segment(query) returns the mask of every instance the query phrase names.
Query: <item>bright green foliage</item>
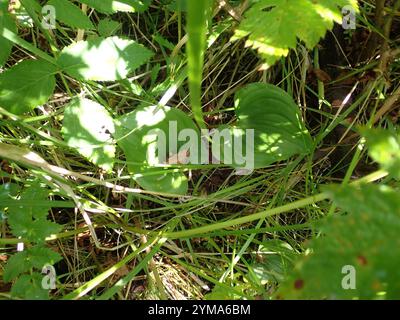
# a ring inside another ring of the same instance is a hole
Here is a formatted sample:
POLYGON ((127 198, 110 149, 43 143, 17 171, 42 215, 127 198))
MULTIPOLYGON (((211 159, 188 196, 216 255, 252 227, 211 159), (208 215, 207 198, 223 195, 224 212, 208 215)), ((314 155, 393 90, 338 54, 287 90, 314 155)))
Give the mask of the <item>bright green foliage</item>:
POLYGON ((151 0, 79 0, 79 2, 84 3, 100 12, 107 14, 111 14, 119 11, 128 12, 142 12, 147 9, 151 2, 151 0))
POLYGON ((18 193, 19 189, 18 185, 9 183, 5 183, 0 185, 0 203, 14 198, 18 193))
POLYGON ((4 276, 4 280, 8 282, 15 279, 21 274, 29 271, 34 268, 41 270, 44 266, 48 265, 52 265, 60 260, 60 255, 57 253, 45 247, 37 245, 26 249, 13 255, 8 261, 5 269, 4 276), (31 258, 34 257, 34 259, 31 258))
POLYGON ((54 234, 60 231, 60 226, 47 220, 48 211, 51 206, 50 200, 47 205, 37 205, 35 202, 39 200, 47 200, 48 196, 48 190, 43 188, 38 184, 34 183, 31 187, 26 188, 21 194, 19 199, 24 201, 24 205, 18 205, 18 201, 15 202, 15 205, 8 208, 8 223, 14 235, 36 243, 42 243, 48 235, 54 234))
POLYGON ((42 283, 43 276, 34 270, 41 271, 43 267, 54 264, 62 259, 59 254, 44 246, 44 242, 45 238, 60 231, 61 226, 46 219, 52 203, 44 204, 48 198, 49 190, 42 187, 39 182, 34 182, 26 188, 18 195, 18 185, 6 184, 0 187, 0 209, 7 211, 7 221, 14 236, 19 237, 31 243, 24 250, 15 254, 9 258, 5 267, 3 277, 5 282, 15 281, 11 290, 12 297, 27 299, 48 299, 48 290, 42 288, 42 283), (5 208, 1 206, 4 200, 10 200, 13 199, 12 205, 9 205, 5 208))
POLYGON ((19 114, 29 111, 47 102, 54 90, 55 86, 55 73, 57 72, 57 68, 53 65, 43 60, 25 60, 0 74, 0 105, 12 113, 19 114))
POLYGON ((183 11, 187 11, 188 4, 188 0, 173 0, 172 2, 167 5, 168 9, 172 11, 176 11, 180 12, 183 11))
POLYGON ((58 60, 59 64, 64 71, 71 76, 81 80, 110 81, 124 79, 131 72, 148 61, 153 54, 150 50, 132 40, 128 40, 115 37, 97 38, 86 41, 80 41, 64 48, 58 60))
POLYGON ((101 37, 108 37, 114 35, 116 31, 117 31, 121 28, 121 24, 118 22, 114 20, 108 19, 110 18, 107 18, 100 20, 97 26, 98 31, 101 37))
POLYGON ((187 26, 188 38, 187 49, 186 49, 188 61, 188 73, 191 105, 193 111, 194 117, 200 128, 205 128, 204 120, 202 115, 201 94, 201 86, 204 61, 204 54, 206 47, 206 37, 208 13, 210 8, 210 0, 198 0, 188 2, 188 21, 187 26))
POLYGON ((87 158, 91 162, 108 171, 112 170, 115 154, 115 144, 111 136, 114 132, 114 125, 112 117, 102 105, 90 100, 81 98, 74 100, 65 107, 62 133, 69 146, 77 150, 82 155, 87 158))
POLYGON ((276 239, 271 239, 261 243, 257 251, 258 258, 249 268, 248 277, 253 279, 261 285, 269 284, 279 282, 285 279, 288 270, 291 270, 292 266, 292 260, 295 255, 293 248, 286 242, 276 239))
POLYGON ((47 4, 55 7, 56 13, 56 19, 69 26, 74 28, 87 29, 94 29, 94 25, 78 6, 74 5, 71 1, 67 0, 51 0, 47 4))
POLYGON ((290 279, 284 286, 279 294, 281 298, 289 299, 293 298, 332 299, 378 299, 382 298, 393 299, 400 299, 400 275, 398 249, 400 245, 400 239, 398 235, 400 228, 400 211, 399 192, 385 186, 369 185, 360 186, 332 187, 328 189, 335 204, 348 214, 343 216, 333 216, 325 220, 321 225, 322 237, 311 240, 309 246, 312 252, 299 261, 290 279), (355 273, 355 289, 345 289, 341 286, 352 285, 350 278, 344 278, 351 273, 345 270, 346 266, 354 267, 355 273))
MULTIPOLYGON (((158 138, 154 130, 163 131, 166 135, 166 154, 171 143, 177 142, 177 136, 173 139, 169 140, 170 130, 169 123, 174 120, 177 124, 177 133, 184 129, 191 129, 198 133, 197 137, 200 137, 200 133, 191 119, 181 110, 167 107, 162 107, 150 106, 136 109, 135 111, 123 116, 116 121, 116 136, 117 142, 124 152, 127 160, 129 172, 134 175, 134 179, 146 190, 179 194, 185 194, 187 191, 187 177, 181 172, 175 172, 167 171, 161 166, 166 164, 161 157, 158 157, 157 142, 158 138), (155 167, 160 158, 159 167, 155 167)), ((179 142, 176 146, 176 151, 180 150, 184 143, 179 142)), ((172 156, 167 153, 166 156, 172 156)))
POLYGON ((48 300, 48 290, 44 290, 42 287, 42 283, 43 275, 37 272, 33 272, 32 274, 24 274, 19 277, 14 284, 11 290, 11 295, 18 298, 22 299, 37 300, 48 300))
MULTIPOLYGON (((269 84, 255 83, 247 86, 235 93, 235 111, 238 121, 232 132, 237 135, 242 132, 244 137, 245 129, 254 129, 254 168, 260 168, 265 167, 275 162, 287 159, 296 154, 306 154, 311 152, 313 145, 312 139, 301 118, 300 112, 298 107, 287 93, 278 87, 269 84)), ((231 152, 235 152, 238 148, 234 148, 231 152)), ((245 146, 245 138, 243 142, 245 146)))
POLYGON ((362 134, 366 139, 369 152, 370 156, 377 162, 379 163, 382 168, 390 173, 394 178, 400 179, 400 134, 396 132, 392 132, 388 130, 380 129, 376 128, 374 129, 370 129, 362 130, 362 134))
POLYGON ((357 0, 299 0, 295 1, 281 0, 252 0, 252 5, 245 14, 243 20, 235 32, 233 39, 240 39, 248 36, 246 45, 258 50, 265 61, 264 67, 267 68, 272 65, 283 56, 287 56, 289 49, 295 48, 297 43, 297 38, 303 41, 311 50, 325 34, 327 30, 330 30, 335 22, 341 23, 342 17, 340 7, 350 5, 357 9, 357 0))
MULTIPOLYGON (((229 288, 216 285, 211 292, 205 295, 204 298, 206 300, 211 300, 209 301, 218 300, 237 300, 241 298, 241 296, 239 295, 234 291, 229 288)), ((241 289, 240 286, 236 286, 234 289, 239 291, 241 289)))
MULTIPOLYGON (((10 15, 7 10, 8 2, 7 0, 0 0, 0 34, 3 28, 5 28, 10 29, 8 30, 15 32, 16 32, 16 26, 15 22, 10 15)), ((13 44, 8 40, 0 36, 0 67, 4 65, 4 64, 7 60, 11 52, 11 51, 13 44)))

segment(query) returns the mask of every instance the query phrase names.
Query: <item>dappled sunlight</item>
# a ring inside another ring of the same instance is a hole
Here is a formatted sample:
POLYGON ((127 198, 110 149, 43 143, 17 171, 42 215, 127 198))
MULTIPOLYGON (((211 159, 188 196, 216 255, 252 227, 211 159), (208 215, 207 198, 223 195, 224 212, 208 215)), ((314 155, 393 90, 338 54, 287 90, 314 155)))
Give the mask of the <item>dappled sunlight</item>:
POLYGON ((76 99, 66 107, 64 119, 64 125, 62 130, 64 138, 71 147, 76 148, 84 156, 94 163, 106 170, 111 170, 113 166, 115 153, 115 147, 112 135, 115 131, 114 123, 111 117, 103 107, 93 101, 85 99, 76 99))
POLYGON ((81 0, 82 2, 87 4, 96 8, 100 11, 106 13, 111 13, 119 11, 126 12, 140 12, 147 8, 151 0, 81 0))
MULTIPOLYGON (((192 121, 186 114, 179 110, 174 108, 158 106, 148 106, 139 108, 132 112, 123 116, 116 121, 116 133, 115 137, 119 146, 123 149, 127 159, 128 168, 131 174, 141 174, 141 176, 136 176, 136 180, 144 189, 161 192, 168 192, 173 191, 178 194, 182 194, 186 193, 187 187, 187 179, 184 173, 179 170, 160 167, 170 155, 171 148, 177 151, 184 143, 178 141, 178 133, 185 129, 190 128, 199 133, 199 131, 192 121), (171 131, 171 122, 176 124, 176 132, 171 131), (172 140, 168 137, 172 135, 172 140), (160 139, 165 136, 161 141, 160 139)), ((198 136, 200 140, 200 134, 198 136)))
POLYGON ((152 126, 156 125, 160 122, 164 120, 166 117, 165 111, 162 109, 155 106, 145 108, 143 111, 138 111, 135 118, 136 122, 136 126, 134 127, 152 126))
POLYGON ((72 76, 81 79, 100 81, 112 81, 118 79, 124 79, 132 71, 141 65, 152 55, 151 51, 131 40, 123 39, 116 37, 108 38, 97 38, 85 41, 81 41, 72 44, 64 49, 59 57, 58 61, 63 70, 72 76))
POLYGON ((334 21, 338 23, 341 23, 342 19, 342 15, 340 11, 334 11, 329 8, 327 8, 320 4, 314 4, 315 10, 326 22, 331 23, 334 21))
POLYGON ((0 74, 0 105, 4 106, 9 111, 15 114, 21 114, 31 110, 40 105, 45 103, 53 93, 55 86, 55 79, 54 75, 56 71, 56 67, 42 60, 24 60, 11 68, 0 74))
POLYGON ((244 18, 236 29, 232 40, 246 38, 246 46, 249 46, 257 50, 264 60, 263 69, 271 66, 282 57, 287 55, 290 49, 296 48, 297 38, 303 41, 309 49, 314 47, 327 31, 333 27, 333 22, 341 23, 342 19, 341 9, 339 5, 345 6, 346 5, 352 6, 354 10, 358 10, 358 6, 357 2, 353 0, 327 1, 314 1, 310 0, 292 1, 283 1, 273 2, 266 0, 260 0, 252 4, 245 14, 244 18))
MULTIPOLYGON (((288 94, 279 88, 268 84, 256 83, 247 86, 236 93, 235 100, 236 113, 239 120, 236 125, 238 129, 254 129, 254 164, 255 168, 261 168, 271 164, 277 161, 284 160, 296 154, 306 154, 311 152, 312 144, 311 138, 301 119, 299 108, 288 94)), ((242 145, 247 145, 244 141, 242 145)))

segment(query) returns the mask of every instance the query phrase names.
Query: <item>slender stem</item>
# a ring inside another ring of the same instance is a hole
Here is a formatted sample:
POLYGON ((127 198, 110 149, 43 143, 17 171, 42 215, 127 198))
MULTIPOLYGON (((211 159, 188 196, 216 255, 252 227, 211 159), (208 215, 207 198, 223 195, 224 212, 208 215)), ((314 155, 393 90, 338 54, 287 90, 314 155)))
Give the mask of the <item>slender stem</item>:
POLYGON ((296 201, 279 207, 270 209, 260 212, 246 216, 217 223, 193 229, 169 233, 166 233, 164 236, 171 239, 191 237, 195 235, 208 233, 213 231, 247 223, 260 219, 262 219, 303 207, 307 205, 322 201, 328 198, 328 193, 320 193, 320 194, 296 201))
POLYGON ((207 128, 206 127, 203 117, 201 99, 201 86, 204 62, 204 55, 206 44, 206 40, 207 18, 210 5, 209 0, 188 1, 188 21, 187 25, 188 39, 187 48, 189 85, 191 106, 195 120, 201 129, 207 128))
POLYGON ((0 28, 0 36, 1 36, 14 43, 29 51, 35 55, 51 63, 56 65, 56 59, 52 57, 43 51, 37 48, 28 42, 20 38, 20 37, 10 30, 6 28, 2 28, 1 30, 0 28))
MULTIPOLYGON (((270 209, 246 216, 213 224, 208 225, 201 227, 187 230, 167 233, 163 236, 170 239, 183 238, 188 238, 195 235, 208 233, 217 230, 251 222, 257 220, 287 212, 328 199, 329 197, 328 193, 323 192, 316 195, 287 204, 279 207, 270 209)), ((366 183, 378 180, 386 176, 387 172, 379 170, 371 174, 353 182, 352 184, 366 183)))

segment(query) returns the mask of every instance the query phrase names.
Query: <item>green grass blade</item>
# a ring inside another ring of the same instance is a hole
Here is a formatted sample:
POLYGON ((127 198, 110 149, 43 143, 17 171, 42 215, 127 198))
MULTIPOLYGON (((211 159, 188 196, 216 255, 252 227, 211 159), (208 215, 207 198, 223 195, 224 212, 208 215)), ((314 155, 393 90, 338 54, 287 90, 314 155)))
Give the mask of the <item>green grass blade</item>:
POLYGON ((207 18, 211 2, 208 0, 188 1, 187 25, 188 39, 187 47, 188 67, 190 98, 194 118, 201 129, 206 127, 203 117, 201 102, 201 86, 204 61, 204 55, 206 44, 207 18))

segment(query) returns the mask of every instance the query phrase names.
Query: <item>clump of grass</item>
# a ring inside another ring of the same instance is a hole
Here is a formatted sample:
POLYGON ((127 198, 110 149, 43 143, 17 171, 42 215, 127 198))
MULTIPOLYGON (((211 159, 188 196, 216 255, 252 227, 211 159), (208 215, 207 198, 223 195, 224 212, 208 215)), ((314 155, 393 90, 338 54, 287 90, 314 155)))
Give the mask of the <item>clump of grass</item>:
MULTIPOLYGON (((391 90, 380 80, 368 82, 363 80, 377 66, 373 60, 346 68, 347 77, 358 77, 356 94, 343 112, 337 112, 325 97, 321 81, 307 76, 312 58, 309 52, 300 48, 269 70, 259 71, 262 62, 253 51, 245 46, 243 41, 231 42, 229 32, 221 33, 205 52, 201 95, 196 98, 195 117, 200 124, 204 112, 205 124, 212 127, 233 122, 233 92, 250 82, 272 82, 285 89, 302 107, 302 114, 318 145, 318 151, 312 156, 295 158, 257 170, 251 175, 237 177, 230 169, 214 167, 189 169, 190 191, 187 197, 170 197, 161 193, 140 191, 129 175, 123 155, 117 151, 115 169, 107 174, 80 157, 66 145, 60 134, 65 104, 83 91, 96 100, 105 101, 114 115, 126 113, 141 105, 152 105, 159 101, 171 78, 176 79, 185 69, 183 45, 184 41, 183 14, 169 11, 156 0, 148 12, 140 14, 119 13, 112 17, 122 25, 117 33, 147 44, 157 52, 157 58, 130 79, 133 87, 122 81, 115 84, 82 82, 58 78, 55 96, 46 105, 27 116, 13 116, 0 107, 0 142, 28 148, 51 164, 71 171, 49 182, 43 170, 29 169, 15 162, 2 161, 1 183, 12 181, 22 185, 33 175, 57 189, 61 182, 69 187, 78 201, 86 204, 86 211, 97 237, 97 243, 91 234, 88 222, 66 194, 54 192, 49 200, 71 202, 72 208, 52 208, 50 218, 63 226, 63 231, 47 241, 64 258, 57 266, 57 289, 52 292, 53 298, 114 299, 199 299, 213 298, 270 299, 280 282, 289 271, 296 256, 304 251, 305 243, 314 233, 315 222, 336 210, 327 201, 323 201, 237 225, 215 228, 209 232, 185 234, 185 230, 201 228, 257 213, 318 194, 320 185, 347 180, 373 171, 364 152, 357 148, 360 140, 353 137, 357 124, 370 123, 380 101, 390 95, 391 90), (276 258, 278 267, 268 264, 276 258), (259 266, 264 266, 263 272, 259 272, 259 266)), ((18 239, 12 238, 4 220, 1 221, 0 270, 13 252, 18 239)), ((190 114, 189 87, 182 82, 169 103, 190 114)), ((77 36, 73 30, 56 29, 50 36, 58 47, 68 44, 77 36)), ((42 30, 32 29, 25 39, 38 44, 43 37, 42 30)), ((25 51, 16 48, 7 64, 12 65, 27 56, 25 51)), ((223 11, 214 15, 229 27, 237 23, 223 11)), ((395 84, 398 79, 399 66, 397 62, 388 70, 395 84)), ((0 281, 1 297, 9 298, 9 286, 0 281)), ((210 25, 209 33, 218 33, 216 25, 210 25)), ((379 125, 385 127, 390 124, 382 118, 379 125)), ((103 17, 92 11, 94 21, 103 17)))

